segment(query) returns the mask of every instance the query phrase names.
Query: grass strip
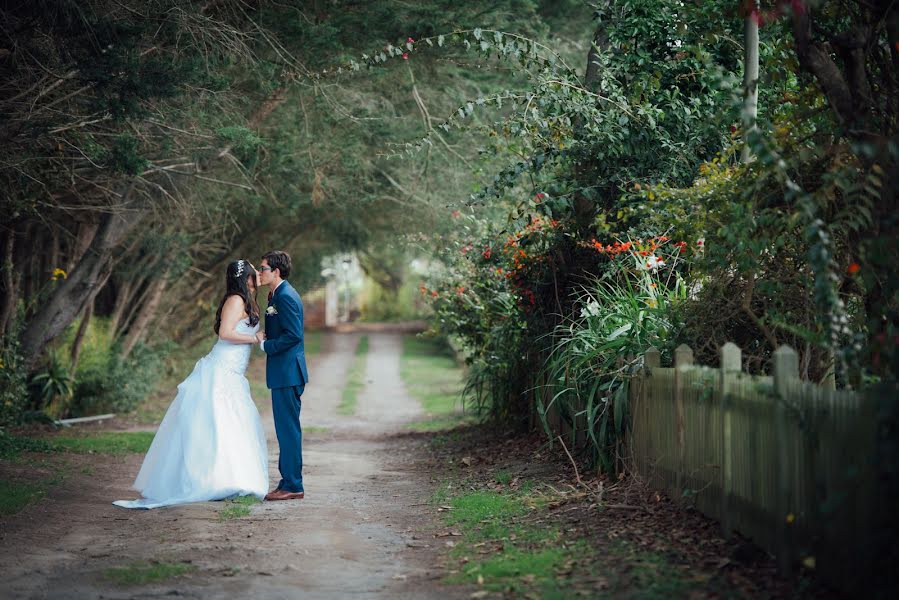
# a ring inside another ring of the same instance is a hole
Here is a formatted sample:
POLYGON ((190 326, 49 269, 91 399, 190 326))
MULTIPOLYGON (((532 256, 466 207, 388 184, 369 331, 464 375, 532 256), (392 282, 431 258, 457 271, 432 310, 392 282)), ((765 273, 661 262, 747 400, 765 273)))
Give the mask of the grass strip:
POLYGON ((457 363, 451 349, 443 341, 413 336, 408 336, 403 339, 403 349, 400 368, 402 378, 410 394, 419 401, 428 417, 407 425, 408 429, 420 431, 437 431, 449 429, 465 422, 473 422, 474 418, 464 414, 463 409, 462 391, 464 387, 464 371, 457 363))
POLYGON ((154 432, 140 432, 109 432, 74 435, 62 435, 54 437, 48 440, 52 450, 79 453, 108 454, 117 455, 132 453, 147 453, 154 437, 154 432))
POLYGON ((341 400, 337 408, 338 414, 348 416, 355 414, 356 409, 358 402, 358 395, 364 387, 364 382, 366 367, 369 339, 367 335, 363 335, 359 340, 355 353, 354 359, 347 376, 347 380, 342 395, 341 400))
POLYGON ((242 496, 226 501, 227 506, 223 510, 219 511, 219 519, 223 521, 236 519, 250 515, 250 506, 260 503, 260 500, 254 496, 242 496))
POLYGON ((52 446, 43 440, 11 435, 0 430, 0 459, 6 460, 10 460, 18 458, 22 452, 49 452, 53 451, 52 446))
POLYGON ((188 563, 140 562, 135 562, 125 566, 110 568, 105 571, 105 577, 120 585, 137 585, 163 581, 189 573, 197 568, 188 563))

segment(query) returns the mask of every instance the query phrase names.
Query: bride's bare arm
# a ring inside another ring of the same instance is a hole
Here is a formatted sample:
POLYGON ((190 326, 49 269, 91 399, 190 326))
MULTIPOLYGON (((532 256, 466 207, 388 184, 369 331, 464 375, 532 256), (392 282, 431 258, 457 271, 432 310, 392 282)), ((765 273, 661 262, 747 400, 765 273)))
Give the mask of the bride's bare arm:
POLYGON ((237 325, 240 320, 247 318, 244 303, 241 297, 237 295, 232 295, 226 301, 222 309, 221 323, 219 329, 219 338, 230 342, 237 343, 253 344, 257 341, 255 336, 251 334, 242 334, 235 331, 237 325))

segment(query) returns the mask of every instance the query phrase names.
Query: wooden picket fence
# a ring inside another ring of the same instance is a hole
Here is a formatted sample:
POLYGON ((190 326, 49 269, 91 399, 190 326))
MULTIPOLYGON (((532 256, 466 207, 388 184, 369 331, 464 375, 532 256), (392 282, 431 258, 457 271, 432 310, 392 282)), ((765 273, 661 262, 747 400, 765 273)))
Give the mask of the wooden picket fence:
POLYGON ((812 567, 840 586, 853 585, 863 578, 881 512, 876 470, 877 438, 877 403, 884 399, 824 387, 799 380, 797 353, 785 346, 775 352, 772 378, 741 373, 741 350, 731 343, 721 348, 720 368, 695 366, 691 349, 683 345, 676 350, 674 367, 662 368, 659 353, 653 349, 645 354, 642 371, 630 384, 631 429, 627 441, 634 472, 721 522, 725 535, 736 530, 778 557, 781 567, 787 571, 800 562, 812 567))

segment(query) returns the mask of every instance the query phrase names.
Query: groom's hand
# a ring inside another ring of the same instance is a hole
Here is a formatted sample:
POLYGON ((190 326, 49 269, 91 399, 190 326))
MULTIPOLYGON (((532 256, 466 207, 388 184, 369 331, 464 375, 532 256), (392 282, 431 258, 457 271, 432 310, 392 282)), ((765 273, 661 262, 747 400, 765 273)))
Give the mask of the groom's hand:
POLYGON ((256 339, 258 343, 264 342, 266 338, 264 333, 262 332, 257 332, 256 335, 256 339))

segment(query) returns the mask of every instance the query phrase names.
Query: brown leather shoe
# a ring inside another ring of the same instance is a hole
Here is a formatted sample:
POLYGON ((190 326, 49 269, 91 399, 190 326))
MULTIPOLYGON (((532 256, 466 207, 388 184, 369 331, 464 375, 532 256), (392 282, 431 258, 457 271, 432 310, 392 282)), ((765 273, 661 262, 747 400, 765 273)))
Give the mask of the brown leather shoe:
POLYGON ((304 499, 304 492, 289 492, 285 490, 276 489, 264 496, 266 501, 288 500, 297 499, 304 499))

